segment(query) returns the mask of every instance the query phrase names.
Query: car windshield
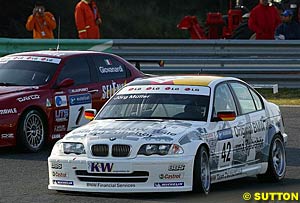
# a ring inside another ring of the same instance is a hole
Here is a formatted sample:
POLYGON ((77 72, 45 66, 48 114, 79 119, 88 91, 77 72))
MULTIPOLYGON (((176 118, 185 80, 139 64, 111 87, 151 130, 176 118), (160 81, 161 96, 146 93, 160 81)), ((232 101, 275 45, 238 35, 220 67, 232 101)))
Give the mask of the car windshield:
POLYGON ((198 95, 180 94, 156 94, 137 94, 115 95, 105 106, 98 115, 96 119, 166 119, 185 120, 206 121, 207 119, 209 100, 209 96, 198 95))
MULTIPOLYGON (((52 78, 57 69, 58 65, 60 59, 58 59, 54 62, 47 62, 27 60, 14 60, 8 57, 4 57, 0 59, 0 85, 9 86, 34 86, 43 85, 49 82, 52 78)), ((36 57, 42 59, 42 57, 36 57)))

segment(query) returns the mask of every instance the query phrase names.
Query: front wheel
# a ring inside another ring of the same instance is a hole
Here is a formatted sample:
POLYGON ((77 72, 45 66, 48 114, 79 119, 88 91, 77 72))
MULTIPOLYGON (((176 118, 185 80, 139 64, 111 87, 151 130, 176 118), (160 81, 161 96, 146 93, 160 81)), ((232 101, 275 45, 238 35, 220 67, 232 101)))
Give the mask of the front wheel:
POLYGON ((42 116, 41 113, 36 110, 29 110, 22 116, 20 122, 18 130, 18 143, 21 148, 26 151, 32 152, 36 152, 40 150, 43 146, 45 142, 46 126, 42 116))
POLYGON ((201 146, 197 153, 196 158, 195 156, 193 175, 193 191, 202 193, 207 194, 209 193, 211 184, 211 178, 210 171, 209 156, 207 150, 204 146, 201 146))
POLYGON ((259 180, 277 182, 283 179, 285 175, 286 169, 286 158, 285 147, 281 137, 279 135, 275 135, 271 143, 270 147, 268 163, 268 168, 266 173, 265 174, 261 174, 257 176, 259 180))

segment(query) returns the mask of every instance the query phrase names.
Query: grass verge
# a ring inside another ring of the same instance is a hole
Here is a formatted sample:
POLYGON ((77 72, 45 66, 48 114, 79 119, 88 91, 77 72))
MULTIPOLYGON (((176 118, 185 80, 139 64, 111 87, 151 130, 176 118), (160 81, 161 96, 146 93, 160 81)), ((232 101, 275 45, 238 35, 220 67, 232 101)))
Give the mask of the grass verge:
POLYGON ((279 91, 277 94, 273 94, 272 89, 257 89, 257 91, 261 94, 269 101, 274 103, 278 105, 300 105, 300 89, 293 89, 281 88, 283 89, 279 89, 279 91))

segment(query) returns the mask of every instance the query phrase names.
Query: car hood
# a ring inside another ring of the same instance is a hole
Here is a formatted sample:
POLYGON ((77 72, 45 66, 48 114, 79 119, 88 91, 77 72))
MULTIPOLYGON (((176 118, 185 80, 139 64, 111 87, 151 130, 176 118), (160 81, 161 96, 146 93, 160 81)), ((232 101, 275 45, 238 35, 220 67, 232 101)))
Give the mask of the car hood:
POLYGON ((39 87, 33 87, 17 86, 0 86, 0 95, 4 95, 16 93, 23 91, 36 89, 39 87))
POLYGON ((193 121, 164 120, 128 120, 120 119, 116 120, 107 119, 103 120, 97 120, 93 121, 86 125, 76 129, 71 132, 64 137, 63 141, 79 142, 92 141, 119 140, 134 141, 148 141, 169 142, 174 142, 179 140, 183 137, 190 134, 197 135, 199 140, 201 134, 200 130, 202 126, 206 124, 205 122, 193 121))

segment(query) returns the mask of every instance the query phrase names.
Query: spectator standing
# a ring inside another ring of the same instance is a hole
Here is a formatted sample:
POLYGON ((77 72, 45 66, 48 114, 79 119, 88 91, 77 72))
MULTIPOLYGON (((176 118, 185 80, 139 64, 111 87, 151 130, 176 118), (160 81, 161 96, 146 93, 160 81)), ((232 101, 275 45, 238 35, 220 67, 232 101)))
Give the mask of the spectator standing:
POLYGON ((82 39, 99 39, 100 37, 100 32, 99 27, 102 23, 102 21, 100 15, 99 10, 94 0, 81 0, 81 1, 77 3, 75 10, 75 21, 78 33, 79 38, 82 39))
POLYGON ((26 29, 29 31, 33 31, 33 38, 36 39, 53 39, 54 37, 53 31, 56 27, 56 22, 54 17, 52 13, 48 12, 45 12, 45 8, 44 4, 40 2, 36 2, 35 6, 33 10, 33 14, 29 16, 26 25, 26 29))
POLYGON ((250 16, 248 21, 248 25, 250 29, 256 33, 256 39, 274 39, 274 35, 276 27, 281 23, 280 17, 278 12, 275 6, 269 4, 268 0, 260 0, 260 3, 255 7, 254 7, 250 13, 250 16))
POLYGON ((275 39, 284 40, 295 40, 300 39, 300 27, 299 23, 294 20, 293 19, 293 11, 291 10, 286 10, 281 14, 282 18, 282 23, 276 28, 275 35, 275 39))

